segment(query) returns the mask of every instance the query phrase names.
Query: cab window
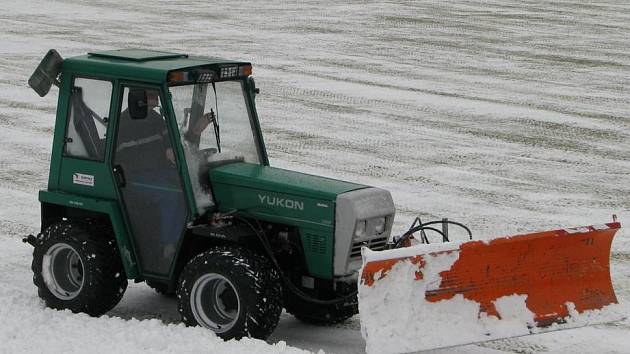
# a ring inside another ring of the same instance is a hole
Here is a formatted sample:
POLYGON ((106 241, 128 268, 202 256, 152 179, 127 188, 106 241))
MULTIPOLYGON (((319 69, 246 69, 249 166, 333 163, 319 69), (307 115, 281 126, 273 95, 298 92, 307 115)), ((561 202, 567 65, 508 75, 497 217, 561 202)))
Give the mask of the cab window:
POLYGON ((75 78, 73 84, 69 101, 68 125, 66 131, 64 154, 68 156, 101 161, 104 157, 108 117, 112 93, 112 83, 108 81, 85 78, 75 78))

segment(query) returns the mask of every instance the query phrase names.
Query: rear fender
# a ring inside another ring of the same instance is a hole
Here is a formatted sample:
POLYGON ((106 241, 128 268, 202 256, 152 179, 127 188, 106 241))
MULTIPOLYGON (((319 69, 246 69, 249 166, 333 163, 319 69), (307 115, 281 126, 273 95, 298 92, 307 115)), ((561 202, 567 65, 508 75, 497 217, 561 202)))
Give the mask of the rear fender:
POLYGON ((139 276, 135 253, 131 244, 124 219, 116 202, 108 200, 97 199, 61 192, 39 191, 39 200, 41 203, 41 225, 42 231, 51 224, 65 217, 76 217, 107 216, 112 228, 126 274, 128 279, 133 279, 139 276))

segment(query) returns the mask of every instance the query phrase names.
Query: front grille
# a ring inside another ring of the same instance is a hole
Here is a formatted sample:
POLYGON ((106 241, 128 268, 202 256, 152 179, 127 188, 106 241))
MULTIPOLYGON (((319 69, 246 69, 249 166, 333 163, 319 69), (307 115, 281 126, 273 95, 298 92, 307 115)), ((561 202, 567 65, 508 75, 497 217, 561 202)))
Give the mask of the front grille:
POLYGON ((359 239, 354 241, 351 249, 350 258, 361 258, 361 247, 367 247, 371 250, 378 251, 385 250, 387 243, 387 236, 377 236, 368 239, 364 238, 359 239))
POLYGON ((311 252, 323 255, 326 254, 326 242, 325 237, 319 235, 307 233, 305 236, 306 238, 305 247, 311 252))

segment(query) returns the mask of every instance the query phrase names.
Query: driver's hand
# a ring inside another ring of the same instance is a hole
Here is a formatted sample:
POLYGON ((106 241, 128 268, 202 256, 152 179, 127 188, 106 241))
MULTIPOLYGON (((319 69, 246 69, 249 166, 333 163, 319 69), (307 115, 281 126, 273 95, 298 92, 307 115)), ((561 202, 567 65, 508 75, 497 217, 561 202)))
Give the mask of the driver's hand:
POLYGON ((195 136, 200 136, 202 133, 207 127, 214 119, 214 114, 212 113, 207 113, 202 116, 203 119, 199 119, 196 123, 192 130, 193 134, 197 135, 195 136))
POLYGON ((202 116, 206 119, 208 123, 212 123, 214 121, 215 117, 215 115, 213 111, 211 111, 206 113, 202 116))

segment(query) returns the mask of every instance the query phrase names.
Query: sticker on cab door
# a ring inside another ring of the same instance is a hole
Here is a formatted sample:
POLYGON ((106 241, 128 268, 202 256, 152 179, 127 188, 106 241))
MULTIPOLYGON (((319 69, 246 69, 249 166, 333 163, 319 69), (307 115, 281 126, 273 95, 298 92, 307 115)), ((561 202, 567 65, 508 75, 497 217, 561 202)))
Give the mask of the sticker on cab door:
POLYGON ((94 176, 92 175, 78 173, 74 173, 73 176, 73 183, 75 184, 94 187, 94 176))

